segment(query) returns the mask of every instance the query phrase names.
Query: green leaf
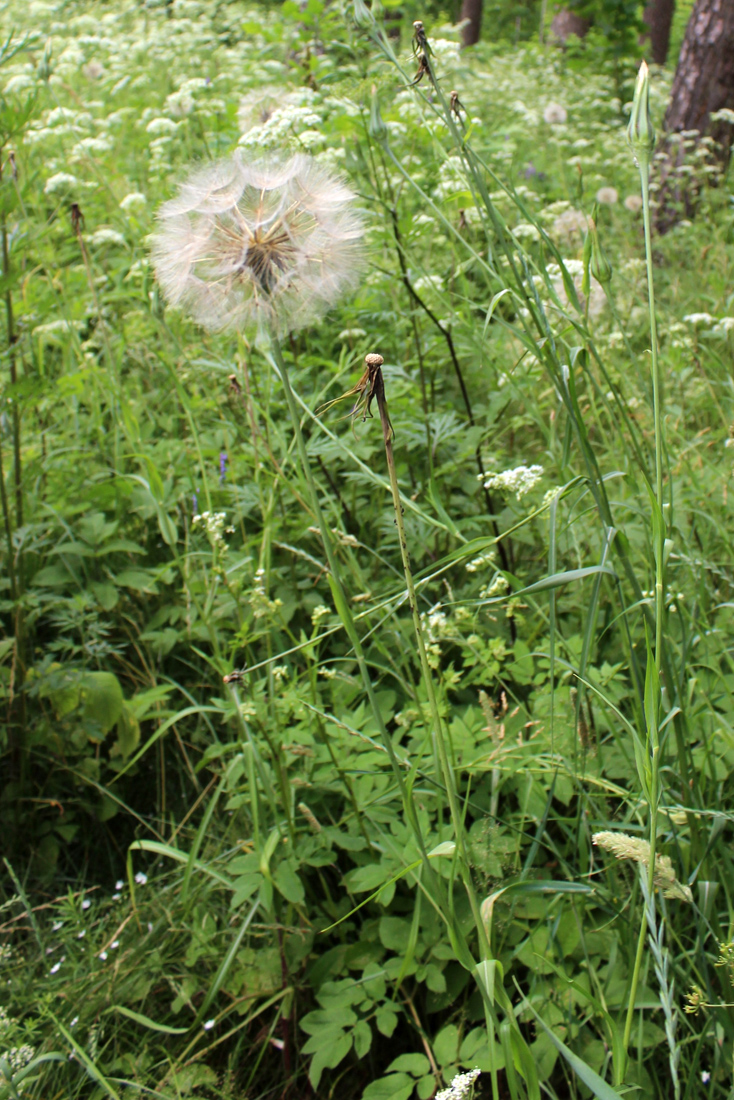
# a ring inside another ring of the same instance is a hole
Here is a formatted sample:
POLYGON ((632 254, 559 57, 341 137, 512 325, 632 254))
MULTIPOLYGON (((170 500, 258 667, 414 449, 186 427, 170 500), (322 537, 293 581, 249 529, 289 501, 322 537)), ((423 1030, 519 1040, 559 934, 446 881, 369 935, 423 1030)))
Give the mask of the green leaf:
POLYGON ((415 1077, 422 1076, 430 1072, 431 1067, 428 1059, 425 1054, 416 1052, 416 1053, 400 1055, 390 1063, 386 1070, 395 1072, 399 1071, 409 1073, 415 1077))
POLYGON ((525 1000, 523 1007, 530 1010, 538 1023, 556 1048, 579 1078, 591 1091, 598 1100, 618 1100, 621 1094, 601 1078, 598 1074, 567 1047, 552 1031, 545 1023, 527 1000, 525 1000))
POLYGON ((317 1090, 324 1068, 335 1068, 346 1056, 352 1048, 352 1035, 343 1034, 333 1042, 322 1044, 321 1049, 315 1053, 309 1068, 309 1079, 313 1088, 317 1090))
POLYGON ((83 707, 83 716, 85 720, 90 720, 99 725, 105 735, 117 723, 122 713, 124 701, 122 689, 117 677, 111 672, 87 672, 82 679, 80 696, 83 707))
POLYGON ((449 1024, 440 1031, 434 1040, 433 1045, 434 1055, 441 1066, 452 1065, 458 1060, 459 1041, 459 1031, 457 1026, 453 1024, 449 1024))
POLYGON ((276 888, 286 900, 296 905, 302 905, 305 901, 305 893, 303 885, 297 873, 292 869, 288 863, 283 862, 278 866, 273 875, 273 882, 276 888))
POLYGON ((405 1073, 393 1073, 370 1083, 365 1089, 362 1095, 362 1100, 408 1100, 414 1088, 414 1080, 405 1073))
POLYGON ((174 1027, 159 1023, 142 1014, 120 1005, 114 1005, 108 1011, 113 1012, 117 1012, 151 1030, 168 1034, 185 1034, 191 1029, 184 1027, 174 1027))

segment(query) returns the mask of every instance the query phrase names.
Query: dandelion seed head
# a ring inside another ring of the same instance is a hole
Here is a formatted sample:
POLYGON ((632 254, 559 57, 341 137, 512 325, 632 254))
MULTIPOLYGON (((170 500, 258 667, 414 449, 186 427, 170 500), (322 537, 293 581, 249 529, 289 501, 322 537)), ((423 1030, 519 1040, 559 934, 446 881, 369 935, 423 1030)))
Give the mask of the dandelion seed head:
POLYGON ((605 186, 598 189, 595 196, 598 203, 604 205, 613 205, 617 203, 619 196, 617 190, 611 186, 605 186))
POLYGON ((185 308, 197 322, 214 331, 267 326, 279 334, 300 329, 318 318, 358 281, 363 223, 353 206, 354 196, 347 186, 309 157, 300 153, 285 162, 264 161, 248 162, 240 152, 193 173, 181 187, 178 196, 162 207, 151 253, 157 276, 169 305, 185 308))
POLYGON ((638 213, 642 208, 643 204, 643 200, 641 196, 637 194, 629 194, 624 200, 624 205, 626 209, 633 213, 638 213))
POLYGON ((564 124, 567 120, 567 110, 561 105, 554 102, 549 102, 544 109, 543 116, 545 122, 550 125, 559 124, 564 124))

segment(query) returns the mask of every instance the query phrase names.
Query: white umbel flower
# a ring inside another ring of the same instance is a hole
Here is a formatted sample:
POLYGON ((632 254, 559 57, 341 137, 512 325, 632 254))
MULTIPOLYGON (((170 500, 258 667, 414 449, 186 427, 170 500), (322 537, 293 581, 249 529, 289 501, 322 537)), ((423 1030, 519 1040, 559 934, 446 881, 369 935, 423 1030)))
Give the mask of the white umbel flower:
POLYGON ((280 334, 299 329, 318 318, 357 282, 361 255, 360 243, 364 228, 350 189, 307 155, 299 154, 285 162, 263 161, 248 162, 241 152, 196 171, 182 186, 177 197, 163 205, 159 215, 159 228, 153 236, 152 257, 156 274, 169 305, 185 308, 199 323, 212 330, 265 326, 280 334))

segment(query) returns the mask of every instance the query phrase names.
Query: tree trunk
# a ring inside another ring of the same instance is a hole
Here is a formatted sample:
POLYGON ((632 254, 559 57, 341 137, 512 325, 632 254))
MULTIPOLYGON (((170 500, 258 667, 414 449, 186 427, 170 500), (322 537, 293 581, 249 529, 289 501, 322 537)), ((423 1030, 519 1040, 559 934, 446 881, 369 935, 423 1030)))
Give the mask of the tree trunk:
POLYGON ((462 43, 464 47, 470 46, 475 44, 480 40, 483 0, 462 0, 460 21, 466 22, 462 30, 462 43))
POLYGON ((581 39, 587 34, 590 24, 587 20, 568 8, 563 8, 554 15, 550 28, 550 34, 551 40, 564 47, 571 34, 581 39))
POLYGON ((652 0, 646 6, 644 11, 643 20, 648 29, 650 47, 649 54, 652 61, 657 64, 664 65, 667 58, 671 27, 675 6, 675 0, 652 0))
MULTIPOLYGON (((700 184, 690 179, 690 170, 684 163, 684 133, 689 140, 695 138, 693 132, 710 135, 717 144, 712 149, 711 166, 725 172, 728 164, 732 142, 732 125, 723 121, 711 121, 710 115, 724 108, 734 109, 734 0, 697 0, 687 26, 664 123, 665 135, 661 150, 666 156, 659 159, 660 187, 655 221, 659 231, 664 232, 674 224, 683 210, 689 217, 694 211, 700 184)), ((711 183, 717 180, 712 174, 711 183)))
POLYGON ((697 0, 688 23, 671 93, 671 99, 664 119, 664 128, 667 133, 694 130, 711 135, 721 146, 720 161, 727 163, 731 146, 732 126, 724 122, 710 123, 710 114, 725 108, 734 109, 734 3, 730 0, 697 0))

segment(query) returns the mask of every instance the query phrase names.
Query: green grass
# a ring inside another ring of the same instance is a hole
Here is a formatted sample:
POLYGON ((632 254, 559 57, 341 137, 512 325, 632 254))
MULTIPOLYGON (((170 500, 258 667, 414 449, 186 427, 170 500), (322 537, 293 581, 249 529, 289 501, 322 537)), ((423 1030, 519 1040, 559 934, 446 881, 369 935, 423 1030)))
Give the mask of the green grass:
MULTIPOLYGON (((0 812, 5 870, 0 898, 0 1097, 129 1096, 419 1098, 426 1100, 462 1070, 481 1068, 476 1096, 508 1097, 669 1096, 731 1095, 733 879, 729 804, 734 743, 731 619, 732 213, 730 181, 710 188, 707 157, 691 146, 688 162, 701 191, 696 218, 651 241, 664 418, 654 429, 643 215, 624 199, 640 194, 617 87, 630 99, 634 70, 527 46, 458 53, 452 28, 428 26, 434 71, 417 84, 408 28, 399 47, 337 5, 272 10, 178 0, 170 7, 72 2, 8 5, 0 82, 4 272, 0 691, 4 716, 0 812), (239 142, 245 151, 304 149, 348 177, 368 220, 361 287, 317 325, 268 350, 247 333, 211 335, 162 302, 147 255, 156 212, 195 163, 231 153, 239 142), (349 420, 349 403, 315 411, 356 384, 367 352, 381 354, 418 622, 410 610, 379 420, 349 420), (650 836, 648 751, 657 721, 660 743, 656 853, 670 859, 678 896, 648 893, 633 864, 592 845, 598 831, 650 836), (598 195, 599 236, 614 273, 607 295, 585 272, 584 232, 598 195), (665 598, 655 614, 655 436, 662 444, 665 598), (627 1057, 622 1043, 643 913, 648 922, 627 1057), (284 111, 252 131, 263 83, 284 111), (305 463, 281 379, 286 370, 303 436, 305 463), (566 123, 544 122, 549 103, 566 109, 566 123), (541 468, 519 489, 517 467, 541 468), (448 111, 457 89, 462 118, 448 111)), ((659 127, 672 74, 653 77, 652 110, 659 127)))

